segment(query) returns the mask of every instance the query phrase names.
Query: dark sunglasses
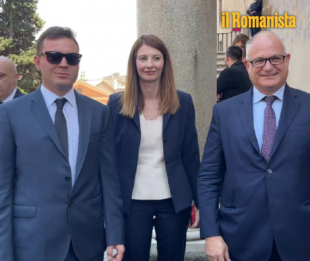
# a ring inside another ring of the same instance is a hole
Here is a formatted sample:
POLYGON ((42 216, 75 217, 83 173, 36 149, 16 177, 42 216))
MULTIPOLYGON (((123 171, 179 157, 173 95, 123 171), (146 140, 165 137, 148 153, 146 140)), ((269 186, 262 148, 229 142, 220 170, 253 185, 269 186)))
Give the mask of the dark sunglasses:
POLYGON ((64 56, 66 59, 68 64, 72 66, 78 65, 82 56, 81 54, 75 53, 68 53, 64 54, 59 52, 53 51, 50 51, 42 53, 41 52, 40 56, 46 55, 47 61, 52 64, 60 64, 64 56))

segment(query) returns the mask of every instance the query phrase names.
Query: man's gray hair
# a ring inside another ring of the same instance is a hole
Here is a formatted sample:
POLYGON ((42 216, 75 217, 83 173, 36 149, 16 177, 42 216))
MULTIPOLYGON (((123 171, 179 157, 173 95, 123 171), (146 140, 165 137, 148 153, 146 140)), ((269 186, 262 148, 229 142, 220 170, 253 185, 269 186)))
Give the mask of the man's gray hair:
POLYGON ((251 45, 256 38, 262 35, 272 35, 279 39, 283 45, 285 54, 286 52, 286 50, 283 39, 273 32, 269 31, 262 31, 260 32, 253 37, 248 40, 246 44, 246 59, 249 59, 249 52, 251 45))

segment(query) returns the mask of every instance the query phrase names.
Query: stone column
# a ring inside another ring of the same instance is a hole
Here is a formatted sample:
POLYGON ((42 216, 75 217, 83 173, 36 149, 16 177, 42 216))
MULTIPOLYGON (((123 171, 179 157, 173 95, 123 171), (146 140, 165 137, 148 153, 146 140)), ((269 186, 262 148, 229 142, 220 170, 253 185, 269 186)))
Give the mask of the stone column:
POLYGON ((154 34, 161 38, 167 46, 171 54, 176 76, 177 88, 191 94, 194 101, 196 112, 196 125, 198 130, 200 150, 202 154, 212 114, 212 108, 216 101, 216 1, 202 0, 137 0, 137 12, 138 36, 145 34, 154 34))

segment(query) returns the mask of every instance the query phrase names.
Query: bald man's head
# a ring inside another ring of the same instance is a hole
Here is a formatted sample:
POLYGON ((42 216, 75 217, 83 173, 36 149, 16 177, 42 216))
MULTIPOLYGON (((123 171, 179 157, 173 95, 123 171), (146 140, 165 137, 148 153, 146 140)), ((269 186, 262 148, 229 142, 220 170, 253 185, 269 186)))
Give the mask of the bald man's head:
POLYGON ((16 88, 19 77, 19 74, 17 74, 16 67, 12 60, 6 57, 2 56, 0 56, 0 101, 4 101, 13 91, 16 88))
POLYGON ((251 81, 256 88, 261 92, 267 95, 271 95, 277 91, 283 86, 285 85, 288 77, 289 68, 290 54, 286 53, 284 45, 281 39, 275 34, 271 32, 265 31, 257 34, 251 39, 247 43, 247 58, 244 62, 249 74, 251 81))

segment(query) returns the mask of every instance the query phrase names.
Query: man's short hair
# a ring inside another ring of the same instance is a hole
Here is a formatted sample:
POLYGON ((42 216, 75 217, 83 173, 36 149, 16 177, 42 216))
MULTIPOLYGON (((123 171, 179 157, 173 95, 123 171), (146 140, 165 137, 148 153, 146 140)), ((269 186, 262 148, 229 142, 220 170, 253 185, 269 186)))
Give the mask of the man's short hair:
POLYGON ((37 55, 41 55, 40 54, 42 50, 43 41, 46 39, 51 39, 53 40, 63 38, 67 38, 73 40, 79 49, 79 47, 78 43, 75 38, 75 34, 70 28, 64 27, 55 26, 49 28, 43 32, 37 41, 37 45, 36 49, 37 55))
POLYGON ((237 61, 242 61, 242 56, 243 52, 241 48, 242 47, 236 46, 230 46, 226 51, 226 55, 232 59, 232 60, 237 61))

